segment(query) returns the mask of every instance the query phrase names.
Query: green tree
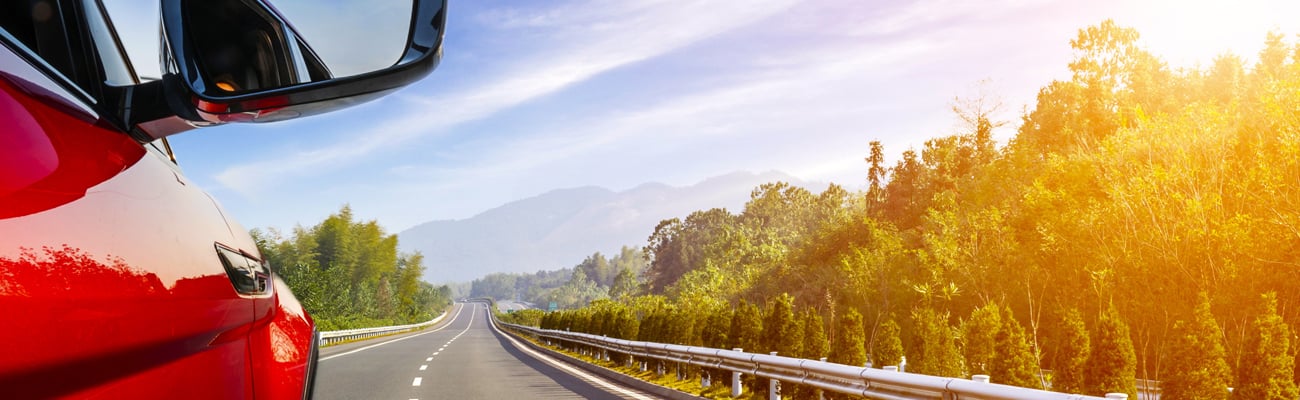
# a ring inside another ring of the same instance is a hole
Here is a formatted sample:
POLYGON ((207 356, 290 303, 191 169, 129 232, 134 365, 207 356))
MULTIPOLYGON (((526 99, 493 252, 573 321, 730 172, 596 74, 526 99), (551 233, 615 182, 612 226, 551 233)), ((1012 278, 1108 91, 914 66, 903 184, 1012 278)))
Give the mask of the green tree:
POLYGON ((866 360, 864 327, 862 317, 856 309, 848 309, 839 319, 832 346, 833 348, 828 361, 839 364, 855 366, 865 366, 866 360))
POLYGON ((820 314, 815 310, 809 309, 802 312, 803 336, 805 341, 802 347, 802 353, 798 356, 806 359, 817 360, 828 355, 830 345, 826 333, 823 319, 820 314))
POLYGON ((954 329, 948 324, 948 314, 940 313, 929 307, 919 307, 913 311, 912 347, 908 352, 909 358, 906 368, 907 372, 948 377, 960 377, 962 373, 962 360, 956 345, 954 329))
POLYGON ((761 312, 756 305, 750 304, 742 300, 737 307, 733 317, 728 337, 729 341, 728 348, 740 348, 748 352, 758 352, 763 333, 763 325, 761 312))
POLYGON ((630 268, 622 268, 614 279, 613 283, 608 292, 608 296, 613 299, 621 301, 636 294, 638 290, 639 283, 634 271, 630 268))
POLYGON ((1177 321, 1174 326, 1174 345, 1169 362, 1165 363, 1167 370, 1162 374, 1161 397, 1172 400, 1191 399, 1227 399, 1229 395, 1228 388, 1231 378, 1230 371, 1225 359, 1225 352, 1220 329, 1211 312, 1211 305, 1207 294, 1202 292, 1190 320, 1177 321))
POLYGON ((780 355, 791 357, 795 357, 801 354, 802 336, 802 331, 799 321, 795 319, 793 308, 794 299, 790 295, 783 293, 770 302, 766 318, 763 323, 763 336, 762 351, 766 352, 775 351, 780 355))
POLYGON ((872 342, 872 361, 874 366, 878 368, 885 366, 898 365, 903 355, 903 348, 900 335, 900 326, 891 318, 887 318, 879 327, 872 342))
POLYGON ((986 303, 985 305, 974 310, 969 318, 961 324, 963 346, 962 346, 965 363, 968 373, 975 374, 991 375, 997 382, 1002 383, 1005 378, 999 374, 995 375, 993 371, 993 366, 998 350, 996 341, 1003 325, 1001 307, 994 303, 986 303))
POLYGON ((1001 326, 995 338, 995 343, 997 354, 992 361, 991 375, 996 382, 1008 385, 1035 388, 1043 388, 1042 382, 1037 379, 1040 370, 1035 354, 1026 336, 1024 329, 1014 317, 1009 307, 997 307, 1002 309, 1001 326))
POLYGON ((1136 360, 1128 326, 1121 319, 1113 306, 1106 309, 1100 317, 1096 326, 1096 331, 1092 336, 1095 340, 1090 349, 1087 372, 1085 379, 1088 389, 1086 394, 1101 395, 1108 393, 1124 393, 1136 399, 1136 360))
POLYGON ((1085 374, 1090 348, 1089 337, 1081 315, 1077 309, 1071 308, 1061 313, 1059 339, 1054 350, 1054 357, 1052 387, 1054 391, 1069 393, 1083 393, 1085 389, 1085 374))
POLYGON ((1290 329, 1277 312, 1277 294, 1267 293, 1262 296, 1262 305, 1251 326, 1246 339, 1244 354, 1237 372, 1236 386, 1233 395, 1233 399, 1249 399, 1276 400, 1300 398, 1300 394, 1294 381, 1295 359, 1292 355, 1291 341, 1292 335, 1290 329))
POLYGON ((869 155, 866 159, 869 165, 868 174, 868 179, 869 185, 867 195, 868 206, 874 211, 879 209, 879 206, 884 202, 886 171, 884 164, 883 146, 879 140, 874 140, 870 142, 870 151, 869 155))

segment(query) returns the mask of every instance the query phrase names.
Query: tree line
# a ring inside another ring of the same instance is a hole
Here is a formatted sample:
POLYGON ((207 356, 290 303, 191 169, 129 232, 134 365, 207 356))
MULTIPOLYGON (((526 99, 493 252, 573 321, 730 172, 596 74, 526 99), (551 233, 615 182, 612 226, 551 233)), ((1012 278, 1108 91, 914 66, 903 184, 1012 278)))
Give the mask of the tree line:
POLYGON ((451 290, 446 286, 435 286, 422 280, 424 270, 423 257, 419 252, 399 253, 397 235, 388 233, 375 221, 356 221, 349 206, 345 206, 313 227, 296 226, 287 237, 274 228, 263 231, 255 229, 250 232, 265 260, 269 261, 275 273, 289 286, 322 331, 415 323, 430 320, 452 303, 451 290))
POLYGON ((870 142, 866 192, 852 193, 834 184, 820 194, 779 182, 757 187, 740 213, 708 209, 659 223, 644 248, 649 264, 637 294, 539 318, 539 325, 600 331, 637 321, 636 338, 802 355, 823 346, 818 339, 798 338, 797 317, 786 319, 786 308, 822 318, 832 360, 849 364, 891 365, 895 354, 906 355, 908 371, 955 377, 989 374, 993 382, 1095 395, 1114 391, 1136 395, 1135 378, 1162 381, 1162 398, 1297 399, 1293 326, 1300 320, 1300 86, 1300 48, 1273 32, 1252 64, 1233 54, 1220 55, 1208 67, 1174 69, 1139 45, 1137 32, 1108 21, 1081 30, 1072 43, 1071 79, 1051 82, 1040 90, 1036 104, 1022 113, 1016 135, 1002 146, 992 140, 1000 104, 988 98, 956 99, 953 109, 965 127, 904 152, 893 166, 885 165, 883 145, 870 142))
POLYGON ((640 276, 648 266, 641 249, 623 246, 618 255, 609 258, 597 251, 573 267, 552 271, 541 271, 534 273, 492 273, 471 282, 470 297, 489 297, 499 300, 523 300, 545 307, 554 301, 560 308, 574 308, 584 306, 595 300, 630 296, 637 293, 640 276))

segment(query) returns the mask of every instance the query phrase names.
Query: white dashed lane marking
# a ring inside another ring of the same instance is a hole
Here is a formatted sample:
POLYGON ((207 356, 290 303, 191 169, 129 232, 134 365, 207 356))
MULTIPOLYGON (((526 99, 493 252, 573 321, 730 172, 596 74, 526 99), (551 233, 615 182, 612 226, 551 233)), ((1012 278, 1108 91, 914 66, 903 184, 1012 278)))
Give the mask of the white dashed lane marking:
POLYGON ((427 370, 428 365, 421 365, 418 369, 422 371, 427 370))
POLYGON ((432 357, 429 357, 424 361, 428 362, 432 361, 432 357))
POLYGON ((420 377, 416 377, 413 381, 412 386, 421 386, 422 380, 422 378, 420 377))

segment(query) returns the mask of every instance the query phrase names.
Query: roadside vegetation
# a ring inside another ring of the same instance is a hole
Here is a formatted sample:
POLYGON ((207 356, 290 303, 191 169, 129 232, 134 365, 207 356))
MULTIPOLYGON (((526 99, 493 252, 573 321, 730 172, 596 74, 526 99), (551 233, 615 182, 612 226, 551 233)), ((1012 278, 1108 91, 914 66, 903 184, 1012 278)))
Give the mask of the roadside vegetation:
POLYGON ((552 271, 540 271, 536 273, 493 273, 471 282, 469 297, 489 297, 500 300, 520 300, 533 303, 539 307, 547 308, 552 301, 560 308, 574 308, 583 306, 595 300, 630 296, 638 293, 640 282, 638 277, 644 273, 648 265, 642 249, 624 246, 618 255, 608 258, 598 251, 573 267, 552 271))
POLYGON ((643 248, 648 265, 633 290, 581 298, 586 307, 516 317, 522 323, 629 339, 770 352, 855 365, 897 365, 906 357, 906 371, 954 377, 988 374, 995 383, 1096 395, 1115 391, 1136 396, 1138 378, 1161 381, 1164 399, 1296 399, 1294 327, 1300 320, 1300 61, 1300 49, 1280 34, 1270 34, 1252 63, 1226 53, 1202 68, 1173 69, 1138 45, 1138 32, 1107 22, 1081 30, 1072 45, 1071 79, 1047 84, 1017 122, 1017 133, 1004 145, 994 142, 999 104, 990 98, 956 99, 953 109, 965 128, 905 151, 893 166, 885 165, 883 145, 871 141, 866 153, 868 190, 854 194, 834 184, 819 194, 778 182, 757 187, 742 210, 711 209, 660 222, 643 248))
POLYGON ((288 236, 274 229, 263 231, 254 229, 251 233, 265 259, 270 262, 273 271, 284 280, 316 322, 320 331, 408 324, 429 321, 452 304, 451 291, 446 285, 437 287, 421 280, 424 271, 423 256, 419 253, 398 253, 397 235, 387 233, 375 220, 365 222, 355 221, 349 206, 344 207, 313 227, 296 226, 288 236))

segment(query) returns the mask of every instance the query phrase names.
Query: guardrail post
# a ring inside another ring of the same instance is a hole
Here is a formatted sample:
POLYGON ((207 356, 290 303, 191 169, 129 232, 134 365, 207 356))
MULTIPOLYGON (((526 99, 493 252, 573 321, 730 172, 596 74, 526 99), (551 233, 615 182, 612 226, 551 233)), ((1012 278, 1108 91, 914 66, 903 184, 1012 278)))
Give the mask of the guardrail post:
MULTIPOLYGON (((769 400, 781 400, 780 389, 780 381, 774 378, 769 380, 769 400)), ((777 356, 778 352, 772 351, 769 355, 777 356)))
MULTIPOLYGON (((816 389, 816 392, 819 400, 825 400, 825 394, 824 390, 820 389, 816 389)), ((827 362, 828 358, 826 357, 822 357, 818 360, 822 362, 827 362)))
MULTIPOLYGON (((738 397, 742 394, 741 373, 733 370, 731 382, 732 386, 731 391, 731 397, 738 397)), ((743 352, 743 348, 734 348, 733 351, 739 352, 743 352)))
POLYGON ((709 388, 711 385, 711 375, 707 370, 702 372, 701 377, 701 387, 705 388, 709 388))
POLYGON ((900 362, 898 366, 898 371, 901 372, 905 372, 906 358, 907 357, 903 356, 901 357, 900 358, 900 362))

